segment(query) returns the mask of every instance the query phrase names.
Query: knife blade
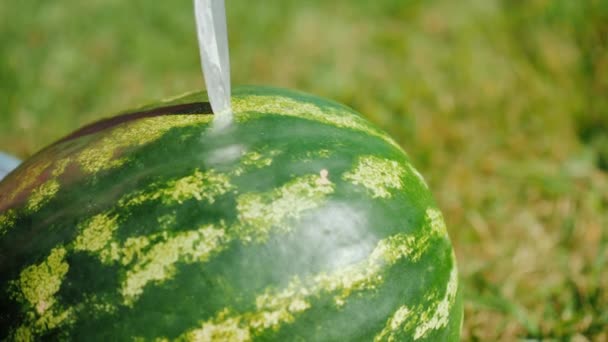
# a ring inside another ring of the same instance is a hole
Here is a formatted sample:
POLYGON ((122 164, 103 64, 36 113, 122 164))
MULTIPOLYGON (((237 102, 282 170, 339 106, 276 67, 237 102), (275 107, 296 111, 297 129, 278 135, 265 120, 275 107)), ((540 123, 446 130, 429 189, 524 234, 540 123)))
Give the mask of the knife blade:
POLYGON ((212 109, 215 115, 215 122, 222 126, 229 124, 232 120, 230 70, 227 28, 225 6, 225 0, 194 0, 197 31, 201 61, 205 82, 212 109))

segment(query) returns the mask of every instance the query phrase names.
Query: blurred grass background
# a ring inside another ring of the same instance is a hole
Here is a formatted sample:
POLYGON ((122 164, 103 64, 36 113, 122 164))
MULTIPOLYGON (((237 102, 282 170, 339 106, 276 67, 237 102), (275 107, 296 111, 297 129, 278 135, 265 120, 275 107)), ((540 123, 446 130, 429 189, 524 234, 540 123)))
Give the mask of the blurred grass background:
MULTIPOLYGON (((608 341, 608 213, 608 1, 602 0, 368 0, 301 1, 289 0, 256 2, 228 0, 233 84, 266 84, 299 89, 346 103, 392 134, 401 143, 428 180, 445 214, 455 246, 466 292, 464 339, 474 341, 511 340, 515 338, 608 341)), ((85 123, 134 106, 204 87, 200 72, 191 1, 93 0, 33 1, 0 1, 0 149, 24 158, 85 123)))

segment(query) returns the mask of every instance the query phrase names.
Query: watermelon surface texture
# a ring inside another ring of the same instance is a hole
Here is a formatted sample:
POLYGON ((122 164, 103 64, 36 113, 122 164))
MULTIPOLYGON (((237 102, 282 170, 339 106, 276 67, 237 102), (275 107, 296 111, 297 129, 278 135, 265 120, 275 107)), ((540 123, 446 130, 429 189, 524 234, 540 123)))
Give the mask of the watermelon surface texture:
POLYGON ((138 110, 85 127, 34 155, 0 183, 0 340, 64 339, 94 341, 132 340, 139 341, 458 341, 462 320, 462 306, 455 258, 443 219, 426 184, 400 147, 388 136, 347 107, 306 94, 266 87, 239 87, 233 91, 234 124, 226 130, 215 129, 205 93, 197 93, 138 110))

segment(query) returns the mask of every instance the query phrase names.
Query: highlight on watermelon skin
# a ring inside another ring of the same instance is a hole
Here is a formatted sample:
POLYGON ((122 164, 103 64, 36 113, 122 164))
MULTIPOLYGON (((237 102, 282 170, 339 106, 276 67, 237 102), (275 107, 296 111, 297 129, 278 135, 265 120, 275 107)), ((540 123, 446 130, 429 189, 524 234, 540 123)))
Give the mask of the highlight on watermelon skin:
POLYGON ((454 254, 443 218, 423 177, 414 168, 405 152, 387 135, 351 109, 340 104, 303 93, 268 87, 235 87, 232 98, 234 124, 223 130, 212 129, 213 117, 205 94, 198 92, 133 111, 89 125, 51 145, 24 162, 0 184, 0 340, 70 339, 75 340, 301 341, 458 341, 462 322, 462 300, 454 254))

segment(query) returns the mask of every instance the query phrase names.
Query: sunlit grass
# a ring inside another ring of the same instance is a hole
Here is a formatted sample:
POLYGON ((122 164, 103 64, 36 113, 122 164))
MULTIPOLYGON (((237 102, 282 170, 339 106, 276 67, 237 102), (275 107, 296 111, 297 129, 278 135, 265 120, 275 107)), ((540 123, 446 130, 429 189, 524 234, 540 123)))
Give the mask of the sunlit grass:
MULTIPOLYGON (((608 253, 608 178, 603 170, 608 169, 608 2, 595 0, 582 1, 446 0, 424 1, 381 0, 295 1, 228 2, 233 83, 238 84, 268 84, 300 89, 349 104, 392 134, 401 143, 428 180, 444 212, 456 248, 465 289, 465 339, 485 341, 520 338, 587 338, 599 341, 608 340, 608 275, 605 270, 608 253)), ((25 157, 85 123, 137 105, 202 87, 190 1, 42 1, 0 2, 0 149, 25 157)))

